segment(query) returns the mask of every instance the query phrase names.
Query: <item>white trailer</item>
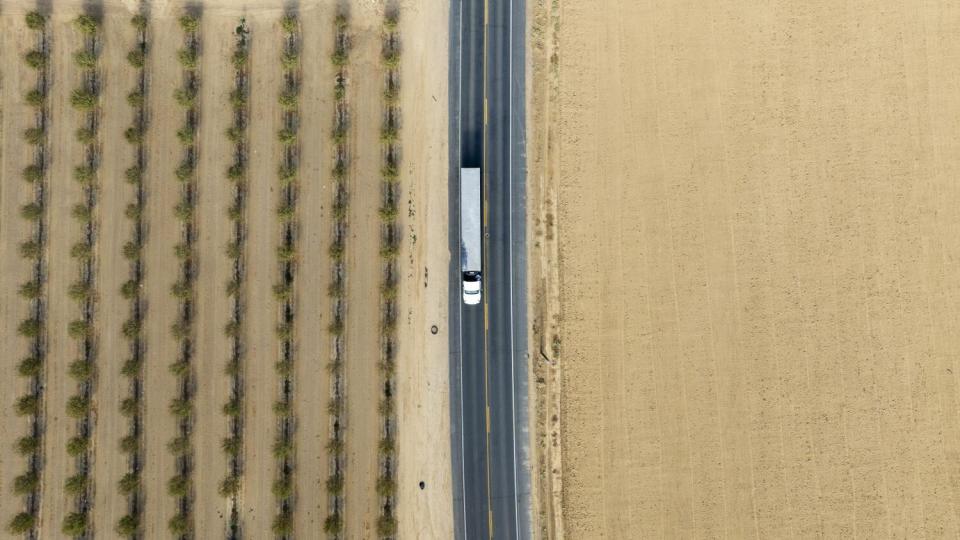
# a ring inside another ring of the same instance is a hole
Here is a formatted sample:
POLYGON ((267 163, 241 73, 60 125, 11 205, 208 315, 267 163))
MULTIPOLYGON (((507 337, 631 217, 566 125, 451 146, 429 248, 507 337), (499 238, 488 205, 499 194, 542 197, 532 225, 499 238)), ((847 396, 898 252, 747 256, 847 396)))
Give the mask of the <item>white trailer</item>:
POLYGON ((461 168, 460 210, 461 238, 461 250, 462 290, 464 303, 470 305, 478 305, 481 301, 482 279, 482 222, 481 218, 482 206, 481 172, 479 168, 461 168))

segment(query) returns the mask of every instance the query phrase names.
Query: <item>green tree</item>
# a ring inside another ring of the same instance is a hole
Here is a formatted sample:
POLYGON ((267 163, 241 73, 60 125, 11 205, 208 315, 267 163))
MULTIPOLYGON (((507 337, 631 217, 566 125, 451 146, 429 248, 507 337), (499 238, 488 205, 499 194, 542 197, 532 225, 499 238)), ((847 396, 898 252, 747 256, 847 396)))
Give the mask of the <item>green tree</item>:
POLYGON ((80 14, 74 21, 76 28, 82 33, 86 35, 92 35, 96 34, 99 28, 99 22, 91 16, 86 14, 80 14))
POLYGON ((20 512, 14 516, 8 525, 8 531, 13 534, 24 534, 33 529, 36 524, 36 518, 34 514, 24 512, 20 512))
POLYGON ((89 447, 89 438, 77 435, 68 440, 67 445, 67 453, 72 457, 78 456, 87 451, 89 447))
POLYGON ((31 435, 20 437, 16 442, 14 447, 18 454, 22 456, 28 456, 41 450, 41 442, 39 438, 31 435))
POLYGON ((34 127, 24 130, 23 135, 25 141, 29 144, 35 145, 39 145, 43 143, 45 135, 44 128, 34 127))
POLYGON ((88 398, 80 395, 76 395, 68 398, 66 409, 68 415, 73 418, 81 418, 86 416, 90 411, 90 403, 88 398))
POLYGON ((27 394, 20 397, 15 404, 15 412, 19 415, 24 416, 37 414, 39 410, 40 402, 36 395, 32 394, 27 394))
POLYGON ((24 59, 28 66, 36 70, 44 69, 48 62, 48 56, 43 52, 36 49, 25 54, 24 59))
POLYGON ((137 14, 132 17, 130 21, 131 25, 139 31, 145 31, 147 27, 148 22, 147 17, 141 14, 137 14))
POLYGON ((191 33, 196 32, 199 27, 199 19, 195 15, 189 14, 183 14, 179 19, 179 24, 181 28, 184 32, 191 33))
POLYGON ((92 69, 96 67, 97 59, 96 55, 90 51, 82 50, 74 52, 73 59, 76 66, 82 69, 92 69))
MULTIPOLYGON (((29 165, 23 169, 22 178, 26 181, 30 183, 35 183, 43 178, 43 170, 40 166, 36 165, 29 165)), ((41 141, 42 139, 42 131, 41 133, 41 141)))
POLYGON ((32 107, 37 108, 41 107, 44 103, 45 97, 44 93, 38 89, 30 89, 25 95, 25 102, 32 107))
POLYGON ((135 537, 139 529, 139 519, 136 515, 128 514, 118 520, 115 530, 120 536, 135 537))
POLYGON ((139 489, 140 483, 140 478, 138 474, 134 472, 128 472, 118 481, 118 487, 121 493, 126 494, 130 494, 139 489))
POLYGON ((177 474, 169 479, 167 483, 167 490, 169 495, 176 497, 183 497, 189 492, 191 485, 190 478, 184 474, 177 474))
POLYGON ((190 518, 189 514, 181 512, 170 518, 168 522, 168 530, 173 534, 178 535, 184 535, 189 531, 190 525, 190 518))
POLYGON ((26 495, 35 492, 39 486, 39 478, 38 474, 35 470, 31 470, 14 478, 13 491, 16 495, 26 495))
POLYGON ((46 18, 45 16, 36 11, 31 11, 26 14, 25 19, 28 28, 35 31, 42 30, 44 29, 46 18))
POLYGON ((140 68, 144 67, 146 55, 144 50, 138 48, 130 51, 127 55, 127 60, 130 65, 136 68, 140 68))
POLYGON ((79 473, 67 478, 65 482, 65 490, 67 494, 73 495, 77 495, 85 491, 89 484, 87 475, 84 473, 79 473))
POLYGON ((87 514, 79 512, 70 512, 64 519, 62 525, 62 531, 65 535, 76 537, 85 535, 88 528, 87 514))

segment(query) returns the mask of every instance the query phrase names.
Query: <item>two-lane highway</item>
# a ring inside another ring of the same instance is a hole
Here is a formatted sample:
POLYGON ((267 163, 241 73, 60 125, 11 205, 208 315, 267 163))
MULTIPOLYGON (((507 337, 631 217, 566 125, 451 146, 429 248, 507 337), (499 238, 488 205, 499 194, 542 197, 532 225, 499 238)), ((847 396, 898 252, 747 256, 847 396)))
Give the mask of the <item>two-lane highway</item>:
POLYGON ((530 518, 527 419, 526 284, 525 227, 524 98, 524 2, 520 0, 455 0, 451 8, 451 153, 450 157, 451 321, 456 331, 451 332, 451 405, 455 508, 458 539, 530 538, 530 518), (459 167, 481 167, 483 182, 483 228, 484 232, 483 303, 479 306, 464 306, 460 300, 459 167))

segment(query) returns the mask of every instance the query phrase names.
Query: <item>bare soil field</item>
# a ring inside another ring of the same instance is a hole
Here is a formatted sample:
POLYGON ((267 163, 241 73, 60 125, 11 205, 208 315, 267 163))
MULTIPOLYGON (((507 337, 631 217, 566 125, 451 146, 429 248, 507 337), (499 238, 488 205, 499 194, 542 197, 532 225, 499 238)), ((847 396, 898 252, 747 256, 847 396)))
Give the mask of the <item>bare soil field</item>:
MULTIPOLYGON (((540 218, 544 243, 555 218, 559 243, 559 330, 561 475, 560 506, 547 515, 553 532, 568 538, 956 537, 960 532, 960 364, 957 359, 960 236, 959 127, 960 11, 946 2, 792 2, 558 1, 537 22, 542 33, 541 78, 533 82, 542 155, 530 177, 544 176, 540 201, 556 197, 556 215, 543 203, 540 218)), ((552 449, 556 432, 549 425, 540 432, 552 449)))
MULTIPOLYGON (((145 307, 141 336, 144 343, 139 533, 148 538, 170 537, 171 520, 185 503, 195 538, 216 538, 227 534, 234 500, 219 493, 230 463, 221 443, 230 435, 225 406, 233 378, 225 372, 233 341, 224 331, 234 308, 226 286, 234 271, 226 244, 233 239, 233 187, 226 177, 237 144, 225 134, 233 119, 235 29, 244 21, 250 40, 247 187, 243 292, 243 433, 237 517, 245 538, 277 537, 280 469, 276 445, 280 423, 275 404, 281 397, 280 302, 273 287, 280 281, 281 193, 278 171, 281 164, 283 17, 290 3, 270 0, 246 8, 225 0, 197 4, 199 48, 192 68, 181 18, 187 4, 179 1, 150 2, 147 27, 145 153, 141 298, 145 307), (185 297, 174 286, 182 274, 183 208, 185 148, 196 148, 192 291, 185 297), (177 484, 178 464, 171 443, 181 434, 175 412, 183 374, 170 368, 182 355, 184 340, 191 342, 187 484, 177 484), (200 115, 193 140, 181 132, 191 98, 200 115), (174 96, 191 69, 200 82, 195 97, 174 96), (186 302, 194 307, 189 330, 174 329, 186 302)), ((99 188, 95 217, 97 375, 94 399, 92 494, 86 529, 101 537, 119 537, 118 522, 132 509, 119 481, 131 469, 120 443, 132 425, 120 405, 131 394, 124 365, 130 354, 131 301, 120 288, 132 276, 126 245, 134 231, 128 207, 137 194, 128 172, 137 154, 127 128, 134 124, 135 104, 126 97, 136 86, 138 70, 126 57, 138 39, 129 19, 140 10, 139 2, 112 0, 101 3, 56 2, 46 15, 51 44, 48 147, 51 151, 47 219, 46 327, 49 349, 43 374, 45 425, 37 531, 39 537, 58 537, 75 500, 64 488, 76 465, 65 449, 77 422, 66 415, 66 402, 77 388, 67 369, 79 352, 67 329, 80 310, 67 293, 78 272, 70 247, 82 237, 70 210, 83 193, 72 177, 84 154, 75 132, 86 115, 70 104, 81 74, 74 54, 84 42, 74 20, 88 5, 99 22, 99 188)), ((398 430, 395 503, 399 538, 452 536, 446 344, 446 207, 447 53, 437 42, 447 29, 447 5, 433 0, 427 3, 401 2, 399 31, 405 45, 399 106, 404 112, 402 169, 399 173, 401 241, 396 391, 398 430)), ((321 538, 330 512, 330 375, 331 271, 334 68, 334 1, 304 1, 295 9, 302 60, 299 98, 297 234, 293 383, 293 490, 290 529, 296 538, 321 538)), ((350 109, 350 206, 346 293, 346 400, 343 538, 375 538, 385 498, 379 494, 382 378, 378 369, 381 298, 380 223, 384 68, 381 64, 383 5, 365 1, 348 14, 348 32, 352 36, 346 98, 350 109)), ((0 128, 0 255, 0 333, 11 344, 3 367, 12 373, 26 351, 27 340, 16 335, 30 304, 16 293, 33 266, 18 253, 33 228, 19 215, 21 206, 33 200, 33 190, 19 179, 33 154, 22 133, 35 119, 23 96, 36 82, 23 60, 35 37, 23 21, 34 2, 10 1, 0 10, 0 128)), ((12 493, 13 479, 26 470, 24 458, 0 452, 0 519, 5 532, 25 499, 12 493)), ((5 378, 1 388, 9 397, 0 414, 0 446, 9 449, 29 428, 14 412, 13 400, 25 391, 25 378, 5 378)))

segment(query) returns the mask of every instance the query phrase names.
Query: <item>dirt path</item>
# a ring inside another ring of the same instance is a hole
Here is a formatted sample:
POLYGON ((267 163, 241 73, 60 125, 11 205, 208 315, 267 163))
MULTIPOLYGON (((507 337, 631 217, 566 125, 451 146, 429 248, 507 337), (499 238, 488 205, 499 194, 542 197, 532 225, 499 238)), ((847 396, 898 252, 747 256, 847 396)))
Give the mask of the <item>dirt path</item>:
POLYGON ((99 296, 96 323, 99 330, 98 372, 95 393, 97 415, 94 446, 95 495, 92 522, 95 531, 102 535, 112 535, 117 521, 127 512, 126 497, 118 491, 118 480, 127 471, 125 455, 119 451, 118 441, 129 433, 129 419, 119 413, 120 400, 129 394, 127 380, 120 372, 122 362, 129 356, 129 342, 121 335, 121 325, 129 316, 131 303, 120 295, 120 285, 129 278, 130 264, 122 255, 122 246, 130 237, 132 226, 124 214, 125 207, 134 198, 134 190, 125 180, 123 171, 133 163, 133 149, 123 140, 123 133, 133 122, 133 112, 125 103, 126 94, 134 87, 136 72, 125 62, 126 55, 135 42, 135 34, 128 21, 130 15, 124 10, 105 12, 102 26, 103 46, 99 63, 103 86, 100 132, 102 141, 116 141, 102 145, 100 170, 101 186, 98 202, 99 224, 97 231, 97 289, 99 296))
POLYGON ((328 473, 327 453, 325 447, 329 434, 327 403, 329 398, 330 378, 326 368, 331 356, 331 341, 326 329, 330 320, 330 300, 327 295, 327 287, 330 281, 331 263, 327 250, 331 237, 332 221, 329 212, 332 196, 330 170, 332 158, 329 134, 333 112, 332 107, 333 69, 328 61, 333 41, 327 29, 332 28, 332 12, 315 8, 302 10, 300 14, 303 39, 303 59, 318 59, 304 62, 301 98, 302 140, 301 189, 299 198, 300 250, 302 256, 298 269, 298 337, 295 406, 297 417, 297 505, 295 517, 295 533, 298 538, 309 538, 320 534, 327 511, 327 499, 324 486, 328 473))
POLYGON ((251 308, 247 314, 248 347, 245 360, 246 368, 244 479, 241 495, 241 515, 246 534, 253 538, 267 538, 273 536, 270 529, 276 506, 271 487, 277 475, 277 463, 271 448, 277 432, 277 423, 272 407, 279 394, 278 378, 275 371, 279 350, 275 329, 279 320, 272 289, 278 278, 276 251, 279 239, 279 226, 275 212, 278 201, 278 187, 279 146, 277 132, 280 126, 277 100, 280 69, 278 52, 279 34, 277 23, 278 15, 271 14, 251 21, 251 74, 252 78, 250 140, 250 186, 248 202, 248 247, 247 302, 251 308))
POLYGON ((176 500, 167 494, 166 483, 175 471, 173 458, 165 445, 180 432, 168 410, 169 402, 177 393, 177 379, 167 367, 177 359, 178 345, 169 330, 177 315, 178 301, 171 296, 170 287, 179 274, 179 262, 173 255, 174 245, 180 241, 180 225, 173 215, 173 207, 179 200, 180 186, 173 172, 182 156, 182 149, 175 132, 182 126, 182 110, 173 100, 173 91, 181 85, 181 70, 176 58, 176 52, 181 46, 181 33, 175 18, 180 14, 172 10, 154 14, 150 24, 151 53, 148 62, 149 109, 148 150, 145 185, 147 196, 145 216, 146 240, 144 273, 146 312, 144 387, 144 428, 145 462, 143 474, 145 505, 143 520, 145 534, 150 537, 159 537, 168 535, 167 522, 176 512, 176 500))
POLYGON ((66 455, 66 441, 76 432, 76 421, 66 415, 66 400, 77 392, 77 384, 67 374, 67 365, 76 358, 79 351, 76 343, 67 333, 68 324, 80 316, 76 303, 68 297, 68 286, 79 278, 78 264, 70 255, 71 246, 82 239, 71 211, 72 205, 81 202, 81 188, 73 178, 73 170, 83 159, 82 147, 74 138, 74 131, 82 125, 82 116, 69 105, 69 94, 79 83, 79 76, 72 59, 73 54, 82 44, 71 23, 77 12, 69 9, 54 11, 48 24, 52 34, 50 115, 51 127, 49 131, 50 171, 47 181, 48 251, 48 349, 45 370, 45 403, 46 419, 44 443, 45 460, 42 491, 41 534, 60 535, 62 520, 73 508, 72 498, 65 496, 63 489, 66 478, 74 473, 74 460, 66 455))
POLYGON ((401 274, 399 308, 397 373, 399 434, 398 445, 398 521, 400 538, 453 538, 449 419, 447 267, 449 260, 447 229, 448 218, 446 182, 441 181, 447 174, 447 83, 448 52, 445 32, 450 11, 446 2, 432 0, 427 2, 407 2, 401 10, 399 31, 403 45, 401 74, 402 148, 400 224, 404 232, 398 264, 401 274), (432 325, 438 326, 437 335, 430 332, 432 325), (430 40, 419 38, 431 34, 430 40))
POLYGON ((876 2, 851 9, 825 0, 772 7, 732 1, 719 6, 594 1, 562 2, 559 68, 560 226, 563 326, 563 509, 569 537, 885 537, 956 536, 960 530, 960 466, 955 458, 960 443, 958 330, 955 258, 960 254, 957 170, 956 94, 941 90, 958 86, 956 15, 939 1, 907 9, 898 2, 876 2))
POLYGON ((30 185, 21 179, 21 170, 32 162, 32 154, 20 136, 23 130, 34 124, 34 114, 24 102, 24 94, 35 87, 35 72, 25 66, 21 56, 33 43, 32 33, 25 28, 22 11, 9 12, 5 10, 0 20, 0 160, 0 234, 0 337, 6 348, 0 367, 4 375, 0 380, 0 436, 0 502, 0 524, 6 525, 7 520, 23 509, 23 498, 15 496, 11 492, 14 478, 26 470, 26 460, 13 453, 12 448, 18 438, 28 433, 29 423, 14 413, 14 401, 27 391, 27 380, 16 375, 16 367, 20 360, 28 354, 28 340, 17 335, 18 324, 28 314, 29 303, 18 295, 19 285, 30 279, 32 264, 21 258, 18 252, 18 243, 30 238, 34 226, 20 217, 20 206, 34 201, 34 193, 30 185))
POLYGON ((232 303, 225 291, 225 285, 232 274, 232 264, 224 249, 234 233, 225 209, 232 203, 233 186, 224 176, 232 154, 233 145, 223 134, 232 122, 232 109, 228 96, 234 85, 232 64, 228 60, 234 46, 233 32, 237 22, 235 18, 209 14, 202 19, 201 111, 198 174, 198 236, 196 248, 198 258, 197 307, 197 349, 195 371, 197 379, 196 410, 200 412, 195 422, 194 440, 196 467, 194 474, 196 530, 212 536, 224 530, 229 518, 229 500, 218 494, 218 486, 227 473, 227 460, 220 443, 228 434, 228 421, 220 410, 229 397, 230 379, 223 371, 231 351, 231 341, 224 333, 224 327, 231 315, 232 303))
POLYGON ((380 418, 377 409, 380 392, 377 364, 380 354, 378 335, 381 266, 379 257, 380 227, 377 210, 380 204, 380 152, 379 133, 381 122, 381 68, 379 64, 380 41, 378 16, 368 12, 371 8, 357 6, 351 18, 352 47, 350 55, 348 94, 351 118, 351 157, 349 235, 346 254, 347 280, 347 308, 345 342, 346 444, 345 535, 349 537, 367 537, 375 534, 375 522, 379 512, 375 483, 378 475, 377 442, 380 436, 380 418))

